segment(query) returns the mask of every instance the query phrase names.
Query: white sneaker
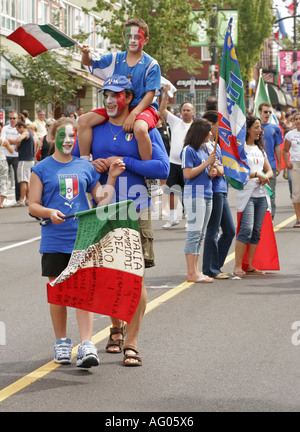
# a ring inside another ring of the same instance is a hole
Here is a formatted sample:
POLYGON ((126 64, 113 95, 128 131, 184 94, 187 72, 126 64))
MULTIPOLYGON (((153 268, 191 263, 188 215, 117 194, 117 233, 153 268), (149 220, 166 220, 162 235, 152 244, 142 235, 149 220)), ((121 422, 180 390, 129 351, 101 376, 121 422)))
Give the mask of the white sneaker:
POLYGON ((80 346, 79 344, 78 351, 76 365, 78 367, 86 368, 90 368, 93 366, 98 366, 99 364, 99 360, 96 347, 95 346, 91 341, 85 340, 85 342, 84 340, 80 346))
POLYGON ((167 221, 165 225, 162 226, 163 229, 168 229, 172 228, 177 225, 179 224, 179 220, 172 220, 167 221))

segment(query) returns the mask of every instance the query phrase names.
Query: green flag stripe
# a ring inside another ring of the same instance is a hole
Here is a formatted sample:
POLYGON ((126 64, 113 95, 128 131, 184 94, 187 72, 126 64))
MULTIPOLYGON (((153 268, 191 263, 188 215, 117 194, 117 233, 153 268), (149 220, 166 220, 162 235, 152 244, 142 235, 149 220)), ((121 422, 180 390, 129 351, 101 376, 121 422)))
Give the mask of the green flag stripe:
POLYGON ((48 25, 39 25, 40 28, 43 32, 48 34, 59 43, 61 47, 67 47, 72 46, 76 43, 70 38, 69 38, 61 33, 56 29, 48 25))

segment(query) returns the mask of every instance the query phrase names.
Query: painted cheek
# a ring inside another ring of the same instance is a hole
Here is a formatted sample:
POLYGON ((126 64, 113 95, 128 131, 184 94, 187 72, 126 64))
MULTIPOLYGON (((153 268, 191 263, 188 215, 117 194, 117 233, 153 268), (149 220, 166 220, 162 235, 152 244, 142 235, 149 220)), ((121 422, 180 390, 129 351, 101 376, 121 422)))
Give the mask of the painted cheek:
POLYGON ((58 150, 63 151, 63 144, 65 137, 65 129, 63 126, 62 129, 61 127, 57 133, 55 143, 58 150))
POLYGON ((125 100, 125 97, 124 92, 121 92, 118 97, 117 100, 118 112, 119 112, 123 109, 125 100))

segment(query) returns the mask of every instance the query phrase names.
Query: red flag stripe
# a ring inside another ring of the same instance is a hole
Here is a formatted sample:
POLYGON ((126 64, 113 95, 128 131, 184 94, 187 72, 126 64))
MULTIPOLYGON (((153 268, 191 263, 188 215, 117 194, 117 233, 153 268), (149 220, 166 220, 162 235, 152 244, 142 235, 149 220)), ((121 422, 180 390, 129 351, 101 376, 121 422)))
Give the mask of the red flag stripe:
POLYGON ((47 51, 47 48, 36 39, 36 38, 32 36, 28 33, 21 27, 20 27, 9 36, 7 36, 7 39, 9 39, 19 44, 20 41, 22 41, 22 45, 21 45, 30 55, 34 57, 42 53, 47 51))

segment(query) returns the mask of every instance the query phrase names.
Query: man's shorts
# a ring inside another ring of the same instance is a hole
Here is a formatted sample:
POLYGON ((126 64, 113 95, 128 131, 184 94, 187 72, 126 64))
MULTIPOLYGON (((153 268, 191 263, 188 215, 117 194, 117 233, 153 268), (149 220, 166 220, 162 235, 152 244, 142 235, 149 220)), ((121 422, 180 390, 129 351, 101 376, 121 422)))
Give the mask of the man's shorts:
POLYGON ((183 173, 181 165, 170 163, 170 172, 168 178, 166 182, 167 187, 165 187, 164 192, 165 193, 170 194, 168 193, 173 193, 181 195, 184 187, 184 180, 183 173))
POLYGON ((72 254, 60 253, 43 253, 42 256, 41 260, 42 270, 42 276, 51 277, 58 277, 62 271, 66 268, 69 262, 71 255, 72 254))
MULTIPOLYGON (((148 130, 154 129, 159 120, 159 118, 158 114, 154 108, 150 107, 146 109, 136 117, 136 120, 140 119, 145 121, 148 125, 148 130)), ((105 109, 106 108, 99 108, 101 109, 96 109, 91 111, 94 112, 105 117, 105 123, 109 118, 105 109)), ((131 111, 135 108, 133 107, 129 109, 131 111)))
POLYGON ((17 174, 18 182, 28 182, 30 181, 31 169, 34 165, 34 161, 19 161, 18 164, 17 170, 17 174))
POLYGON ((138 222, 139 224, 140 233, 144 258, 145 267, 148 268, 155 266, 155 259, 153 245, 154 239, 154 235, 152 227, 151 213, 151 209, 152 208, 149 207, 136 211, 139 216, 138 222))

